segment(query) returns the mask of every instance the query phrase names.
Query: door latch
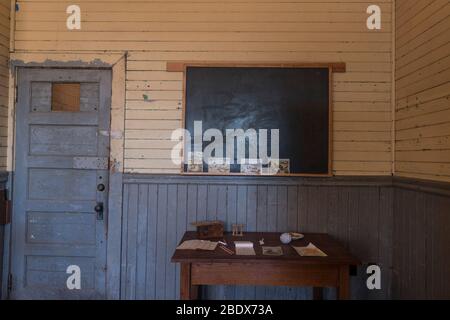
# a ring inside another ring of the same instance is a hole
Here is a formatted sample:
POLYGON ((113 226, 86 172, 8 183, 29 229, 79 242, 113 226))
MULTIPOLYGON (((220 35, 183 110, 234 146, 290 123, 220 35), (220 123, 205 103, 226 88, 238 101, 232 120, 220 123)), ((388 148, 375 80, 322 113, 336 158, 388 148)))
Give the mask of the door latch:
POLYGON ((94 209, 97 214, 97 220, 103 220, 104 218, 104 206, 102 202, 101 202, 97 203, 97 204, 94 209))

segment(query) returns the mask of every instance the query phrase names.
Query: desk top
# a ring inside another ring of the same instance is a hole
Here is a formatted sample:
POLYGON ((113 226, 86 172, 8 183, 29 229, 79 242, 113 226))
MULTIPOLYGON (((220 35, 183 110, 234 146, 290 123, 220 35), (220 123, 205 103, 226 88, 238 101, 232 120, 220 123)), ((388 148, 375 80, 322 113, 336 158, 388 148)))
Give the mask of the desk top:
MULTIPOLYGON (((359 265, 360 261, 349 253, 347 249, 336 240, 327 234, 306 234, 303 239, 293 241, 287 245, 282 244, 280 240, 281 233, 269 233, 245 232, 243 237, 232 236, 231 233, 225 233, 223 238, 219 239, 212 239, 212 241, 223 240, 228 244, 228 247, 234 251, 234 241, 249 241, 253 242, 256 255, 252 256, 230 255, 218 247, 213 251, 191 250, 176 250, 172 257, 171 261, 178 263, 194 263, 198 262, 207 263, 221 262, 228 263, 235 263, 240 262, 249 263, 253 262, 276 263, 318 264, 359 265), (301 257, 291 246, 301 247, 306 246, 311 242, 328 255, 325 257, 301 257), (264 246, 281 246, 283 251, 283 256, 268 256, 262 254, 262 247, 258 241, 264 238, 264 246)), ((180 243, 197 238, 197 233, 192 231, 186 232, 180 243)))

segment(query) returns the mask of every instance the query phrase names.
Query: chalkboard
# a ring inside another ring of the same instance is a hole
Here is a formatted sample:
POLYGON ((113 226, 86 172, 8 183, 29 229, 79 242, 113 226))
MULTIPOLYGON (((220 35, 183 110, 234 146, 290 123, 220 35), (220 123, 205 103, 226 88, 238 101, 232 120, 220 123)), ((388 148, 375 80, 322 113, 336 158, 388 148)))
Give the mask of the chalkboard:
MULTIPOLYGON (((210 128, 215 128, 221 131, 225 137, 226 129, 270 129, 279 129, 279 159, 289 159, 289 174, 329 174, 329 132, 330 128, 329 109, 329 68, 239 67, 187 67, 185 77, 185 108, 184 112, 185 128, 194 136, 194 121, 202 121, 203 132, 210 128)), ((230 173, 241 171, 239 165, 232 164, 230 173)), ((208 172, 206 164, 201 171, 208 172)), ((210 142, 203 142, 203 149, 210 142)), ((269 138, 268 149, 270 154, 271 150, 269 138)))

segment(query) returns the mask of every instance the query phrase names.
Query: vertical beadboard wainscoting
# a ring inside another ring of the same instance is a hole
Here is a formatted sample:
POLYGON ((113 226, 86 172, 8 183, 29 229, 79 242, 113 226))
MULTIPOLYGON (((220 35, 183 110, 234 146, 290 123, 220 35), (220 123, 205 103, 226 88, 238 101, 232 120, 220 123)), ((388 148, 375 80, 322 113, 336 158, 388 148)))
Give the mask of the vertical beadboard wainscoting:
POLYGON ((399 299, 450 299, 450 184, 446 183, 425 182, 396 178, 394 182, 394 223, 392 293, 393 297, 399 299))
MULTIPOLYGON (((2 281, 4 256, 4 252, 5 230, 5 226, 0 223, 0 299, 3 299, 1 287, 2 289, 2 281)), ((8 179, 8 173, 6 172, 0 172, 0 196, 4 197, 4 191, 5 193, 6 186, 8 179)))
MULTIPOLYGON (((363 261, 364 265, 358 268, 357 276, 351 277, 352 297, 360 299, 390 298, 392 243, 393 195, 391 178, 339 178, 321 179, 293 178, 195 177, 128 174, 124 177, 122 243, 121 298, 126 299, 177 299, 179 295, 179 267, 169 261, 177 244, 186 230, 194 230, 190 223, 198 220, 217 219, 225 221, 227 230, 231 229, 232 222, 245 223, 245 231, 292 231, 328 233, 338 239, 363 261), (366 267, 367 263, 376 263, 382 268, 382 290, 369 291, 366 286, 366 267)), ((203 288, 202 297, 210 299, 310 299, 313 291, 309 288, 265 287, 242 287, 220 286, 203 288)), ((326 289, 325 298, 335 298, 335 289, 326 289)))

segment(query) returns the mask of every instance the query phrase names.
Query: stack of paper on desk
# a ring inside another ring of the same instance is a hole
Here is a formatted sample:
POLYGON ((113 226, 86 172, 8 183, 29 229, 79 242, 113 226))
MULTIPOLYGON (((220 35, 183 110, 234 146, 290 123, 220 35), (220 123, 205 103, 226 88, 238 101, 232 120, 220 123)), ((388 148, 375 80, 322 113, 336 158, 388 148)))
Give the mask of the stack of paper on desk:
POLYGON ((324 252, 311 243, 309 243, 308 246, 304 247, 296 247, 292 246, 300 256, 308 256, 308 257, 312 256, 316 256, 323 257, 327 256, 324 252))
POLYGON ((206 240, 189 240, 185 241, 176 248, 176 249, 183 250, 204 250, 211 251, 215 250, 218 243, 219 242, 214 242, 206 240))
POLYGON ((236 254, 239 255, 256 255, 256 254, 253 247, 253 243, 250 241, 236 241, 234 242, 235 244, 236 254))

